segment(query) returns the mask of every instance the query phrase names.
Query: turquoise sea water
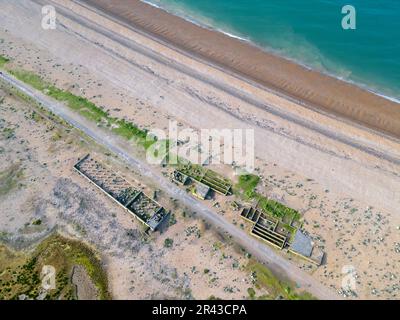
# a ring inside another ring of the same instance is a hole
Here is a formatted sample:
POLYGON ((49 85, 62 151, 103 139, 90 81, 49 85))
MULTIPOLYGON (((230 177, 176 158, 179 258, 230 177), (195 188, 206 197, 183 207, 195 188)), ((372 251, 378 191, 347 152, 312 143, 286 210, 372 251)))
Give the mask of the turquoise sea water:
POLYGON ((147 0, 150 2, 170 12, 211 28, 248 40, 259 46, 308 66, 358 84, 378 93, 400 100, 400 0, 235 0, 147 0), (349 4, 356 8, 356 30, 343 30, 342 25, 342 7, 349 4))

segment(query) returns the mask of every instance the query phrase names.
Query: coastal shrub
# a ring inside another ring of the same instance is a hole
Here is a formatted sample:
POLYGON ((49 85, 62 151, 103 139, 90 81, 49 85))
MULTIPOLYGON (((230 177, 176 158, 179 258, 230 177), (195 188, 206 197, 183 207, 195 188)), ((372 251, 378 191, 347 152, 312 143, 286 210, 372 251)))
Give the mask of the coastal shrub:
POLYGON ((48 84, 42 80, 42 78, 34 73, 21 70, 11 70, 10 73, 14 76, 21 81, 28 84, 34 88, 40 91, 44 91, 48 86, 48 84))
POLYGON ((7 57, 0 55, 0 67, 3 67, 11 60, 7 58, 7 57))
POLYGON ((41 219, 38 219, 34 221, 33 220, 32 225, 37 225, 35 226, 41 225, 42 222, 41 219))
POLYGON ((254 191, 260 180, 260 177, 256 175, 252 174, 246 174, 244 175, 240 175, 238 179, 238 182, 235 187, 240 191, 243 192, 246 198, 250 198, 254 197, 254 191))
POLYGON ((2 134, 6 140, 11 139, 15 137, 15 130, 12 128, 4 128, 2 132, 2 134))
POLYGON ((164 242, 164 246, 165 248, 169 248, 173 246, 173 239, 167 238, 166 238, 164 242))
POLYGON ((255 288, 248 288, 247 291, 250 298, 250 299, 254 299, 256 294, 255 290, 253 289, 255 288))

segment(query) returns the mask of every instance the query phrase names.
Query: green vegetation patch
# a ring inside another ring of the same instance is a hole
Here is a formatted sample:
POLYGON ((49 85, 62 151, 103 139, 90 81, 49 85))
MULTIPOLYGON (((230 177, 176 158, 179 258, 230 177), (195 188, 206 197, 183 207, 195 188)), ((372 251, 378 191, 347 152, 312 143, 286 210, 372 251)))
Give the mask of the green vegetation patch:
POLYGON ((247 200, 257 200, 258 206, 261 211, 270 216, 279 220, 280 222, 280 226, 287 230, 291 234, 292 238, 296 232, 297 228, 292 225, 297 224, 301 220, 301 216, 299 212, 283 204, 269 198, 256 192, 255 189, 258 184, 260 180, 260 176, 250 174, 238 176, 238 182, 235 186, 235 192, 238 196, 243 198, 247 200))
POLYGON ((45 81, 39 76, 32 72, 24 70, 8 70, 11 74, 21 81, 27 84, 58 101, 65 103, 70 108, 89 120, 105 126, 111 129, 115 134, 127 139, 133 139, 147 149, 155 141, 151 141, 146 140, 147 134, 147 130, 140 129, 134 124, 123 119, 113 118, 105 111, 87 99, 73 94, 73 93, 60 89, 45 81))
POLYGON ((41 79, 41 77, 31 72, 26 71, 22 70, 8 70, 12 75, 21 81, 22 81, 30 85, 36 89, 41 91, 45 90, 48 86, 48 84, 41 79))
POLYGON ((0 55, 0 67, 3 68, 10 60, 10 59, 4 56, 0 55))
POLYGON ((260 177, 256 175, 250 174, 246 174, 244 175, 240 175, 238 179, 238 183, 235 185, 235 189, 243 193, 246 198, 252 198, 254 195, 254 191, 260 180, 260 177))
MULTIPOLYGON (((258 299, 274 299, 297 300, 310 300, 317 299, 307 292, 303 292, 299 293, 293 289, 291 284, 285 282, 280 280, 266 267, 262 264, 253 259, 250 259, 246 267, 247 270, 251 273, 254 280, 254 283, 257 288, 263 288, 267 290, 269 294, 265 296, 258 297, 258 299)), ((256 298, 254 289, 247 290, 251 299, 256 298)))
POLYGON ((289 243, 292 241, 298 228, 292 225, 299 224, 301 217, 300 213, 295 210, 284 205, 276 201, 269 199, 266 197, 259 194, 255 194, 254 198, 258 200, 258 205, 261 210, 265 213, 280 220, 279 226, 283 227, 290 235, 289 243))
POLYGON ((0 173, 0 196, 3 196, 7 194, 13 190, 18 187, 19 183, 23 176, 23 170, 21 169, 19 164, 14 164, 5 170, 1 172, 0 173))
POLYGON ((9 127, 5 128, 1 131, 2 135, 6 140, 11 139, 15 137, 15 130, 12 128, 7 128, 9 127))
POLYGON ((137 126, 130 122, 128 122, 122 119, 116 119, 116 118, 112 120, 112 123, 116 125, 117 127, 113 129, 114 132, 123 137, 127 139, 138 138, 142 141, 146 140, 147 135, 147 131, 139 129, 137 126))
POLYGON ((107 278, 100 261, 95 252, 89 247, 78 241, 67 239, 55 234, 43 241, 30 256, 12 252, 4 246, 0 246, 0 300, 16 299, 23 294, 29 298, 36 299, 42 290, 41 272, 44 265, 54 266, 56 273, 55 278, 56 282, 55 289, 49 289, 46 299, 52 300, 59 299, 76 299, 75 287, 71 280, 72 272, 74 266, 79 265, 83 266, 91 280, 97 287, 100 299, 109 299, 108 286, 107 278))
POLYGON ((38 226, 42 224, 42 220, 40 219, 36 219, 38 220, 34 220, 32 223, 32 225, 34 225, 38 226))
POLYGON ((250 299, 254 299, 256 297, 256 293, 254 289, 255 288, 248 288, 247 291, 250 299))
POLYGON ((272 216, 279 218, 283 218, 286 216, 290 216, 297 220, 300 218, 300 214, 295 210, 284 205, 276 201, 267 198, 261 195, 257 194, 256 193, 255 197, 258 201, 258 204, 261 209, 265 212, 272 214, 272 216))
POLYGON ((164 247, 167 248, 171 248, 173 245, 173 239, 169 238, 166 238, 164 242, 164 247))

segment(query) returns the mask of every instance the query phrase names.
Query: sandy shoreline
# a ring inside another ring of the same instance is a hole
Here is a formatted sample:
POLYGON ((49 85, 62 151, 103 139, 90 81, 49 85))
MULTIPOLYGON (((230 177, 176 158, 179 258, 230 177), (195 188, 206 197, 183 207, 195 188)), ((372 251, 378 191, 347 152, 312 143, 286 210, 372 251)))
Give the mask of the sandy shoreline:
POLYGON ((81 1, 105 12, 173 46, 228 70, 236 73, 297 101, 302 101, 308 106, 321 111, 331 113, 396 137, 400 137, 400 109, 399 104, 348 83, 306 68, 290 61, 266 52, 249 44, 221 33, 203 28, 155 7, 137 0, 123 0, 110 2, 105 0, 85 0, 81 1))

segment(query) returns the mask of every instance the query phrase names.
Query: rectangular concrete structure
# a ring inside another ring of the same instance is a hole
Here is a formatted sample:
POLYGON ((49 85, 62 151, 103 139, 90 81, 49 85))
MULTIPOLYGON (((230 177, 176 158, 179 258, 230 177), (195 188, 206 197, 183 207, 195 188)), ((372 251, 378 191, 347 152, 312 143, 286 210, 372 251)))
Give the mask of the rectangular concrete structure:
POLYGON ((162 223, 166 221, 169 217, 170 213, 165 210, 161 205, 147 196, 141 191, 134 188, 129 182, 119 175, 103 164, 90 157, 90 155, 87 155, 76 164, 75 163, 74 169, 125 209, 141 222, 151 229, 152 231, 156 231, 162 223))

